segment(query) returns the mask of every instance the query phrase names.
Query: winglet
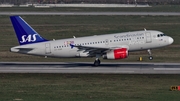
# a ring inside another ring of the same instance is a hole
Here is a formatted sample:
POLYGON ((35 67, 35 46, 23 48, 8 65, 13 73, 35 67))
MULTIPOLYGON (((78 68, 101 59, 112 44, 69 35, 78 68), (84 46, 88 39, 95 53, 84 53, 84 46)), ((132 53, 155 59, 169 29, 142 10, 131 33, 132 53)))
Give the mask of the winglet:
POLYGON ((35 43, 47 41, 49 41, 45 39, 38 34, 30 25, 19 16, 10 16, 11 21, 14 28, 14 30, 16 33, 16 35, 18 39, 20 45, 30 44, 35 43))

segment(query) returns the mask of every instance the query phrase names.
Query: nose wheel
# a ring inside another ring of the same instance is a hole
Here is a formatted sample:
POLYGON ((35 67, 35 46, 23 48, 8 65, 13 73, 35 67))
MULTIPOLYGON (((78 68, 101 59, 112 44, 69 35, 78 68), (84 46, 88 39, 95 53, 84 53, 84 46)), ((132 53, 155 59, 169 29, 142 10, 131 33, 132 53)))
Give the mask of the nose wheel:
POLYGON ((153 60, 153 56, 149 56, 149 60, 153 60))
POLYGON ((149 48, 147 51, 149 55, 149 60, 153 60, 153 55, 152 57, 151 50, 149 48))

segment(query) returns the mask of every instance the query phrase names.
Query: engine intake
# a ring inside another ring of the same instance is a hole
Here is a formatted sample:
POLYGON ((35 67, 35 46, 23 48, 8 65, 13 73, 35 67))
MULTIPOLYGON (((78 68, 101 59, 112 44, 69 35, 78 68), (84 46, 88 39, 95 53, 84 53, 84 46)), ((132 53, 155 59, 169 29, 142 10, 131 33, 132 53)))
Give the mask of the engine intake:
POLYGON ((123 59, 128 57, 128 50, 125 48, 120 48, 122 49, 118 49, 112 50, 108 52, 104 55, 103 56, 104 59, 123 59))

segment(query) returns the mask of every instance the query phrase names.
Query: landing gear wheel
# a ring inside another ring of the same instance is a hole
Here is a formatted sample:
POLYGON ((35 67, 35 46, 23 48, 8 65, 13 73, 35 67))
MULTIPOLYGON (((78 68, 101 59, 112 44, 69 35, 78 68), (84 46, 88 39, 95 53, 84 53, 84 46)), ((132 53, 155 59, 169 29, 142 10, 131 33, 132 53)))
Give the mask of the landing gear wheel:
POLYGON ((100 64, 100 60, 99 59, 94 61, 94 66, 99 66, 100 64))
POLYGON ((97 61, 98 61, 100 65, 101 61, 98 59, 97 61))
POLYGON ((153 57, 151 56, 149 56, 149 60, 153 60, 153 57))

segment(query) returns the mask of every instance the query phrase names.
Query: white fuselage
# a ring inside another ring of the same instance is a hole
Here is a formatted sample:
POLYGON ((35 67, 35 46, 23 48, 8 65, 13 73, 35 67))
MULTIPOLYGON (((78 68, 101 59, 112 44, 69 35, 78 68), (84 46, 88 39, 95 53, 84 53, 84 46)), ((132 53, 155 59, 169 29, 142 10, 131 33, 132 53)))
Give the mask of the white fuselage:
POLYGON ((171 37, 167 36, 165 36, 162 32, 150 30, 144 31, 145 30, 141 31, 137 31, 131 32, 119 33, 103 35, 98 35, 83 37, 76 38, 72 38, 57 40, 43 42, 31 44, 24 45, 13 47, 11 49, 12 52, 15 52, 27 54, 44 56, 59 57, 88 57, 83 50, 79 49, 76 47, 73 48, 69 45, 72 44, 78 46, 85 46, 101 48, 107 48, 111 49, 120 48, 127 48, 129 52, 133 51, 137 51, 141 50, 150 49, 161 47, 169 45, 173 42, 173 39, 171 37))

